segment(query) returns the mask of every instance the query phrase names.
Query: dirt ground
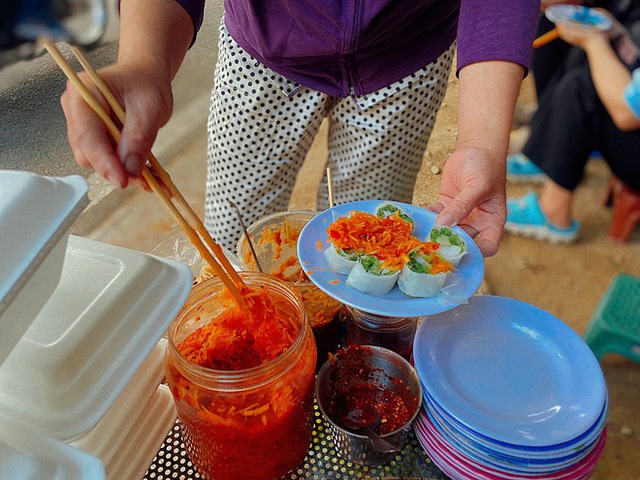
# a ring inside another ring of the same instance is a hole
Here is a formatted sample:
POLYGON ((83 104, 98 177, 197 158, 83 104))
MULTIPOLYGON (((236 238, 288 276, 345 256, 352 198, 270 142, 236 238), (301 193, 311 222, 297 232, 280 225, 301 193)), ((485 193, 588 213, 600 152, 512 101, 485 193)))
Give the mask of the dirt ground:
MULTIPOLYGON (((602 204, 609 178, 609 172, 604 161, 593 160, 589 165, 586 177, 576 192, 575 215, 583 224, 582 234, 577 244, 561 246, 505 234, 498 254, 486 260, 486 276, 480 293, 510 297, 527 302, 552 313, 582 335, 597 304, 615 274, 622 271, 640 277, 640 225, 627 244, 613 243, 607 236, 611 213, 602 204)), ((609 354, 601 362, 609 390, 608 439, 604 453, 592 478, 596 480, 630 480, 640 478, 640 365, 609 354)), ((93 231, 82 233, 87 237, 142 251, 150 251, 165 239, 174 223, 153 196, 128 189, 109 218, 93 231)), ((447 157, 454 150, 457 131, 457 80, 452 77, 420 174, 413 203, 422 206, 432 203, 437 197, 441 171, 447 157)), ((198 213, 203 212, 205 155, 206 139, 202 135, 172 160, 168 167, 176 184, 198 213)), ((318 180, 324 171, 326 124, 318 136, 298 177, 290 208, 314 208, 318 180)), ((524 81, 516 117, 519 121, 536 107, 530 78, 524 81)), ((522 195, 530 186, 508 185, 508 195, 522 195)))

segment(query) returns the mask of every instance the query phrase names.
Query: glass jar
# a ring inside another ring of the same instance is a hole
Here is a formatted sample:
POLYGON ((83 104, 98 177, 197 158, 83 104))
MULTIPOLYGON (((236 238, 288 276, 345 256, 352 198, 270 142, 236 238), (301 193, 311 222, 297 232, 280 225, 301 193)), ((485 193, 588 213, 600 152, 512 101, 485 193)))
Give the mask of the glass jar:
POLYGON ((194 287, 185 304, 169 329, 169 343, 166 360, 166 379, 173 395, 182 429, 182 436, 186 451, 200 473, 211 480, 236 480, 240 478, 267 480, 278 478, 299 465, 307 453, 311 439, 313 422, 313 402, 316 355, 316 347, 306 316, 300 295, 285 282, 266 274, 241 272, 241 277, 248 286, 267 286, 272 297, 285 302, 279 312, 298 327, 297 335, 292 344, 276 357, 257 366, 240 370, 218 370, 201 366, 189 360, 179 352, 178 347, 188 336, 220 315, 225 309, 221 301, 221 295, 226 289, 218 278, 208 279, 194 287))
POLYGON ((409 360, 412 354, 413 342, 419 318, 413 317, 387 317, 365 312, 347 305, 346 310, 346 337, 348 345, 374 345, 384 347, 397 353, 409 360))
MULTIPOLYGON (((286 281, 300 292, 311 327, 316 341, 318 354, 317 371, 328 358, 328 353, 334 353, 338 350, 340 325, 340 302, 320 290, 306 275, 298 260, 297 251, 298 238, 305 225, 315 216, 316 212, 304 210, 292 210, 294 211, 279 212, 263 217, 246 228, 263 272, 273 275, 286 281)), ((240 239, 236 248, 238 258, 243 269, 249 271, 257 271, 258 267, 246 237, 244 234, 240 239)))

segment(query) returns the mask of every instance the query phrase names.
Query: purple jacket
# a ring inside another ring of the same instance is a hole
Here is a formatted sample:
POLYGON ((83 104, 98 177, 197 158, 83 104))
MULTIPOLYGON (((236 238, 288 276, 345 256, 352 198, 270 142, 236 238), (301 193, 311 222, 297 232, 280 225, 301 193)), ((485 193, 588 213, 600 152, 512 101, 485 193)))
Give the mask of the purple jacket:
MULTIPOLYGON (((225 0, 225 24, 232 38, 256 59, 273 70, 305 86, 336 96, 361 95, 389 85, 429 64, 441 55, 457 37, 458 69, 475 62, 489 60, 505 60, 529 67, 533 40, 539 15, 539 0, 333 0, 281 0, 277 2, 265 0, 225 0)), ((204 0, 176 0, 189 12, 197 30, 202 22, 204 0)))

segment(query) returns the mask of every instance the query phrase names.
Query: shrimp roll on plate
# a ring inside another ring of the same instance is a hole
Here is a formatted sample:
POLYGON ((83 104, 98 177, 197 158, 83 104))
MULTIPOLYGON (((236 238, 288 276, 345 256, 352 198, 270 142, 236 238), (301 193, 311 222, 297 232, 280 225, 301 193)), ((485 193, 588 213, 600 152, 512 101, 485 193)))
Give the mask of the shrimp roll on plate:
POLYGON ((394 270, 384 267, 383 262, 373 255, 363 255, 358 260, 346 279, 346 285, 365 293, 376 296, 382 296, 387 294, 393 289, 401 270, 394 270))
POLYGON ((446 280, 448 273, 454 270, 453 266, 439 254, 433 251, 426 252, 420 247, 413 250, 409 253, 409 262, 403 266, 398 278, 398 287, 404 294, 413 297, 433 297, 438 295, 446 280))
POLYGON ((441 256, 455 267, 458 267, 461 260, 467 252, 467 246, 461 235, 458 234, 448 227, 444 226, 439 227, 435 226, 430 232, 427 240, 438 243, 439 245, 438 252, 441 256))

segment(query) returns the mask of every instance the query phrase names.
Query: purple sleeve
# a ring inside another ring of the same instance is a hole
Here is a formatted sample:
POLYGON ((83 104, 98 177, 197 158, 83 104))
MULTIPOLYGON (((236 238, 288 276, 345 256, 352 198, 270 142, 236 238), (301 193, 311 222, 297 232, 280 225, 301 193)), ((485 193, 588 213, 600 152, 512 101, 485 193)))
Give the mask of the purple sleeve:
POLYGON ((521 65, 528 70, 531 62, 532 48, 532 43, 535 38, 537 25, 540 13, 540 0, 462 0, 459 20, 457 46, 458 52, 457 67, 458 71, 465 66, 477 62, 491 60, 500 60, 513 62, 521 65))
POLYGON ((202 25, 204 16, 204 12, 205 0, 176 0, 185 10, 191 18, 194 26, 194 36, 193 40, 194 42, 197 33, 202 25))

